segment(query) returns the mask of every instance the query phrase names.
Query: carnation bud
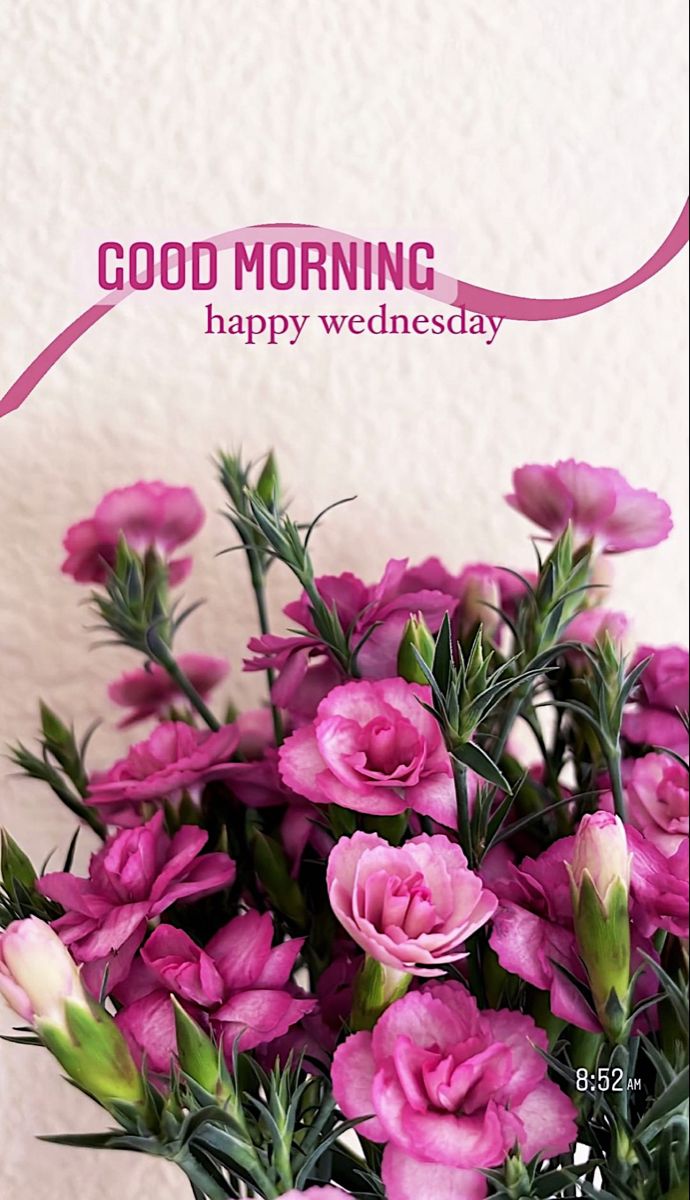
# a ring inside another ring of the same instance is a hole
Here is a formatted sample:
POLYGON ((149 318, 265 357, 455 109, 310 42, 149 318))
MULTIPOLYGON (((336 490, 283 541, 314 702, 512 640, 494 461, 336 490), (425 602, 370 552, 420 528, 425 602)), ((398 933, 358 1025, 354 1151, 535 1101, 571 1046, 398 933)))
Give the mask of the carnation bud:
POLYGON ((280 492, 280 484, 274 452, 270 450, 256 485, 256 493, 265 504, 270 506, 277 502, 280 492))
POLYGON ((467 568, 463 575, 464 588, 459 612, 461 637, 468 637, 481 623, 486 636, 491 637, 496 631, 500 623, 500 616, 496 609, 500 608, 501 594, 496 571, 490 567, 478 566, 467 568))
POLYGON ((585 816, 580 823, 576 837, 571 868, 573 882, 576 888, 580 887, 584 874, 588 872, 600 898, 605 909, 607 893, 618 879, 624 882, 626 894, 630 886, 632 856, 629 851, 624 825, 619 818, 604 810, 585 816))
POLYGON ((35 917, 11 923, 0 939, 0 992, 8 1003, 19 1015, 32 1024, 41 1019, 64 1024, 63 1003, 69 998, 86 1007, 87 1000, 77 967, 69 952, 55 932, 44 922, 35 917))
POLYGON ((404 631, 399 647, 397 661, 397 674, 409 683, 427 684, 428 680, 415 653, 430 667, 433 662, 435 647, 435 641, 421 613, 410 617, 404 631))
POLYGON ((532 1192, 530 1177, 520 1154, 519 1150, 515 1150, 507 1159, 505 1165, 504 1181, 507 1194, 511 1197, 511 1200, 531 1196, 532 1192))
POLYGON ((110 1015, 87 995, 77 966, 58 936, 46 923, 32 917, 11 924, 0 939, 0 994, 21 1017, 34 1026, 44 1044, 58 1060, 70 1077, 107 1108, 114 1100, 143 1105, 145 1099, 143 1083, 123 1036, 110 1015))
POLYGON ((618 817, 606 812, 598 812, 584 817, 578 829, 570 872, 575 931, 581 955, 586 968, 598 1015, 603 1028, 612 1041, 621 1040, 628 1016, 627 1006, 630 977, 630 924, 628 902, 631 873, 631 860, 624 826, 618 817))
POLYGON ((182 1071, 222 1104, 234 1097, 234 1091, 221 1053, 211 1039, 186 1012, 174 997, 172 999, 175 1021, 178 1058, 182 1071))

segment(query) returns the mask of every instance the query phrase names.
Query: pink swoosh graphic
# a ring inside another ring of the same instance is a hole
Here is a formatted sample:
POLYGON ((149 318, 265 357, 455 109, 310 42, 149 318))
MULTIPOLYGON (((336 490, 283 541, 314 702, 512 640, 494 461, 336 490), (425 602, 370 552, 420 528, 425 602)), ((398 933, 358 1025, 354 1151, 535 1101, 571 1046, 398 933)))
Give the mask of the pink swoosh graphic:
MULTIPOLYGON (((620 283, 594 293, 570 298, 544 299, 516 296, 482 288, 436 271, 434 288, 421 294, 457 307, 464 306, 472 312, 514 320, 543 321, 566 318, 598 308, 641 285, 667 265, 687 243, 689 206, 687 201, 681 214, 663 243, 643 265, 620 283)), ((0 418, 18 408, 52 367, 82 335, 132 292, 131 287, 115 293, 108 293, 74 320, 36 357, 11 386, 0 401, 0 418)), ((242 241, 250 243, 260 240, 302 242, 305 229, 329 247, 334 241, 361 242, 358 238, 314 225, 277 223, 244 227, 205 239, 223 251, 242 241)))

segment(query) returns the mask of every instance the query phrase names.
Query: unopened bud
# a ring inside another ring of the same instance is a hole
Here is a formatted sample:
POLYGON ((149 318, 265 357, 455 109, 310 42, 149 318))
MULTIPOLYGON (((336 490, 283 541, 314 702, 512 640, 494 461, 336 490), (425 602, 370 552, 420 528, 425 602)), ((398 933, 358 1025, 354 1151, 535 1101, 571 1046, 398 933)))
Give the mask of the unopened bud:
POLYGON ((463 591, 459 608, 459 630, 462 638, 467 638, 481 623, 486 636, 491 637, 496 631, 500 623, 500 614, 496 611, 501 606, 501 594, 496 570, 490 566, 480 564, 466 568, 462 576, 463 591))
POLYGON ((280 490, 280 485, 276 461, 273 452, 271 450, 266 459, 255 489, 258 496, 266 505, 271 506, 278 501, 280 490))
POLYGON ((90 998, 84 989, 78 967, 56 933, 45 923, 34 917, 12 923, 0 938, 0 993, 11 1007, 25 1020, 34 1026, 41 1039, 74 1081, 107 1107, 115 1100, 141 1105, 146 1101, 143 1083, 123 1036, 110 1015, 90 998))
POLYGON ((409 683, 427 684, 428 680, 417 657, 417 654, 429 668, 433 662, 435 647, 435 641, 421 613, 414 616, 410 616, 402 636, 398 652, 397 663, 398 675, 409 683))
POLYGON ((630 979, 630 936, 629 895, 631 863, 624 826, 618 817, 606 812, 598 812, 584 817, 578 829, 570 872, 575 931, 581 956, 586 968, 598 1016, 610 1040, 617 1041, 622 1038, 628 1017, 628 994, 630 979))

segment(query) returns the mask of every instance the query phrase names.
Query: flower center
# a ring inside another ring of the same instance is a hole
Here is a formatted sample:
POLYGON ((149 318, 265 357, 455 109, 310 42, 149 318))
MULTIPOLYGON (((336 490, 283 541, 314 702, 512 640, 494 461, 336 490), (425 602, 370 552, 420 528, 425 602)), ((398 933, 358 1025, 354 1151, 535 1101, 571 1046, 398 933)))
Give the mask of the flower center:
POLYGON ((419 738, 416 730, 406 722, 394 723, 382 716, 373 719, 363 730, 362 748, 365 756, 365 762, 361 772, 370 776, 395 777, 402 780, 415 769, 420 751, 419 738))

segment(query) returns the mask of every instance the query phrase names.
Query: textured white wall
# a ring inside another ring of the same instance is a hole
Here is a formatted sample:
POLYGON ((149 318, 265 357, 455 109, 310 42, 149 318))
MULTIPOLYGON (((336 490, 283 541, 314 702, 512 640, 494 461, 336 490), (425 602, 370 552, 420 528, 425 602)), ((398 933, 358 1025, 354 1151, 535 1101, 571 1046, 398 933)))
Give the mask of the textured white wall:
MULTIPOLYGON (((656 249, 678 216, 685 190, 686 7, 684 0, 582 0, 575 6, 563 0, 282 0, 119 0, 3 0, 0 10, 2 390, 89 300, 75 287, 75 260, 86 233, 206 234, 261 220, 309 221, 351 232, 424 232, 444 241, 443 267, 481 285, 531 295, 571 295, 609 285, 627 275, 656 249)), ((48 376, 22 409, 0 423, 1 740, 32 735, 38 693, 82 724, 105 710, 104 685, 124 664, 124 654, 88 648, 79 590, 58 574, 61 533, 108 488, 141 477, 195 484, 212 511, 219 502, 207 459, 216 445, 276 446, 302 515, 355 490, 359 503, 332 516, 317 545, 324 570, 350 567, 374 578, 388 555, 442 553, 452 566, 479 557, 518 564, 528 561, 527 527, 500 502, 514 464, 572 454, 624 468, 634 482, 658 489, 674 506, 678 529, 665 546, 619 563, 619 601, 636 613, 640 636, 663 642, 683 637, 686 607, 685 395, 686 254, 644 287, 596 313, 551 325, 505 325, 491 350, 452 339, 351 339, 338 343, 305 333, 297 349, 239 346, 201 336, 199 300, 132 298, 96 326, 48 376)), ((187 1187, 150 1161, 56 1149, 34 1142, 31 1134, 103 1126, 102 1116, 61 1082, 46 1055, 4 1046, 0 1052, 3 1196, 134 1200, 159 1194, 187 1196, 187 1187)), ((229 538, 220 518, 211 517, 198 544, 198 567, 188 593, 212 597, 185 633, 186 646, 231 655, 235 696, 252 694, 237 670, 251 623, 239 560, 212 556, 229 538)), ((7 776, 0 795, 0 818, 38 858, 69 837, 70 823, 41 790, 7 776)), ((95 750, 103 762, 122 743, 107 724, 95 750)), ((275 608, 292 593, 288 580, 276 577, 275 608)))

